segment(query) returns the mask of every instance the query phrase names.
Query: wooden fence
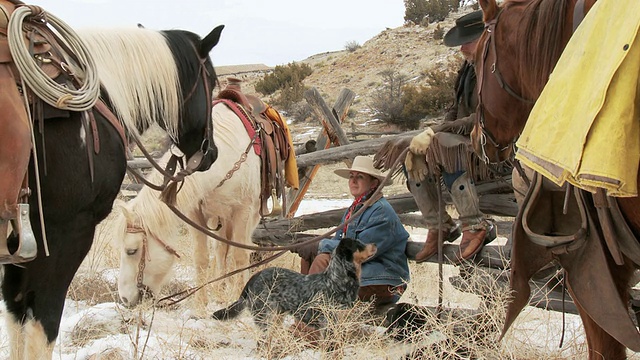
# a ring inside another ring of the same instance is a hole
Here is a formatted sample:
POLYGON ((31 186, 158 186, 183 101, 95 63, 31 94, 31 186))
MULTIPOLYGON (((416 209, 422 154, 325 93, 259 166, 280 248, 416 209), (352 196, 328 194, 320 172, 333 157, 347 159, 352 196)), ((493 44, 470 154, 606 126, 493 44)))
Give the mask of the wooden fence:
MULTIPOLYGON (((331 228, 339 224, 346 208, 293 217, 320 166, 340 162, 349 163, 355 156, 375 154, 387 141, 401 137, 412 137, 422 130, 400 133, 344 132, 341 125, 355 97, 354 93, 346 88, 342 90, 332 108, 328 107, 316 89, 311 89, 304 93, 305 98, 321 121, 322 130, 317 139, 296 145, 296 158, 300 176, 300 186, 298 190, 290 189, 286 195, 288 212, 284 218, 265 218, 254 232, 252 238, 254 243, 262 245, 288 245, 315 237, 314 230, 331 228), (381 137, 351 142, 349 136, 354 137, 365 136, 379 136, 381 137)), ((497 215, 507 219, 497 223, 499 233, 510 234, 511 220, 517 214, 517 207, 510 183, 510 176, 502 180, 477 185, 481 211, 489 215, 497 215)), ((488 244, 473 260, 500 281, 508 281, 506 274, 510 255, 510 246, 508 241, 506 246, 488 244)), ((560 285, 548 291, 535 291, 529 304, 546 309, 577 313, 575 307, 560 285)), ((403 194, 387 197, 390 203, 398 214, 404 226, 425 227, 413 196, 408 192, 403 194)), ((551 274, 546 273, 535 276, 531 283, 533 288, 546 289, 551 274)), ((448 259, 455 259, 459 249, 458 245, 444 244, 444 258, 447 263, 451 263, 448 259)), ((425 243, 412 240, 407 247, 407 256, 412 260, 425 243)), ((132 167, 142 169, 149 167, 149 163, 144 159, 136 159, 129 162, 132 167)), ((138 191, 142 186, 138 184, 123 184, 123 190, 138 191)), ((455 279, 451 282, 462 291, 470 291, 464 288, 464 283, 455 279)), ((451 199, 447 192, 443 190, 443 200, 450 205, 451 199)), ((435 256, 427 261, 438 262, 435 256)))

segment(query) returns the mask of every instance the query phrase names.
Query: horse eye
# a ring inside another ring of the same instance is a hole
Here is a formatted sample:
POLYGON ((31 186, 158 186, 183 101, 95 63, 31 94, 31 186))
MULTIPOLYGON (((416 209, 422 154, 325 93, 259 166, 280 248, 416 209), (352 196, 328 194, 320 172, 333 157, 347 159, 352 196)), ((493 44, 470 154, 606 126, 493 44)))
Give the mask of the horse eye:
POLYGON ((137 249, 126 249, 125 251, 128 256, 131 256, 137 253, 137 249))

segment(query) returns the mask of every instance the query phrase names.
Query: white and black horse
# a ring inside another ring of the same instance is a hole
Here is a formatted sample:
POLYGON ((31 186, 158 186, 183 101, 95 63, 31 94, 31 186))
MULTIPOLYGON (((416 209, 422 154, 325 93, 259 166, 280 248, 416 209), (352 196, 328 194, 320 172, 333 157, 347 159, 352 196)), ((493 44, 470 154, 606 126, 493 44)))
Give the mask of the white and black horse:
MULTIPOLYGON (((4 82, 0 94, 0 126, 4 129, 19 128, 13 133, 2 131, 0 140, 0 176, 9 175, 7 169, 15 168, 18 173, 15 179, 25 178, 20 169, 28 169, 30 220, 37 243, 38 254, 34 260, 20 264, 4 264, 2 294, 5 304, 12 359, 36 359, 51 358, 58 332, 67 291, 71 281, 92 244, 96 225, 107 216, 118 193, 126 170, 126 149, 119 131, 95 107, 92 112, 95 122, 83 127, 83 113, 56 109, 47 112, 50 116, 34 117, 33 130, 39 172, 34 172, 34 158, 29 154, 31 141, 27 115, 18 87, 4 82), (45 252, 40 210, 42 214, 49 255, 45 252), (23 146, 16 148, 16 137, 23 146)), ((210 132, 211 90, 217 85, 217 79, 208 54, 218 42, 223 26, 219 26, 203 39, 193 33, 179 30, 159 31, 137 28, 80 34, 96 62, 102 87, 102 98, 121 122, 128 136, 142 132, 152 124, 158 124, 167 131, 173 142, 188 158, 200 151, 204 155, 197 171, 207 170, 218 156, 210 132)), ((0 204, 16 204, 15 194, 24 195, 24 185, 0 181, 0 204)), ((15 248, 18 241, 16 231, 9 234, 9 248, 15 248)), ((0 63, 0 80, 10 65, 0 63)), ((0 211, 0 223, 8 221, 0 211)))

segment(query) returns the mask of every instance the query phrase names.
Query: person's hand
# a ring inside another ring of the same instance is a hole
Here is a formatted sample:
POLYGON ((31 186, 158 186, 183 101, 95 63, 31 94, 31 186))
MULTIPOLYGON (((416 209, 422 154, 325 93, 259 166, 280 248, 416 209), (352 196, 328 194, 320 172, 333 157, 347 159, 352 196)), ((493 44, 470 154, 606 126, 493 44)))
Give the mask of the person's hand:
POLYGON ((405 167, 408 174, 408 179, 414 181, 421 182, 425 179, 427 172, 427 166, 426 159, 425 155, 415 154, 410 151, 406 153, 405 162, 405 167))
POLYGON ((432 141, 432 139, 435 133, 430 127, 421 133, 413 137, 410 143, 409 149, 411 153, 416 154, 425 155, 432 141))
POLYGON ((313 259, 317 254, 318 250, 318 242, 313 242, 308 244, 300 246, 295 247, 289 250, 293 253, 297 253, 301 258, 306 260, 311 263, 313 259))

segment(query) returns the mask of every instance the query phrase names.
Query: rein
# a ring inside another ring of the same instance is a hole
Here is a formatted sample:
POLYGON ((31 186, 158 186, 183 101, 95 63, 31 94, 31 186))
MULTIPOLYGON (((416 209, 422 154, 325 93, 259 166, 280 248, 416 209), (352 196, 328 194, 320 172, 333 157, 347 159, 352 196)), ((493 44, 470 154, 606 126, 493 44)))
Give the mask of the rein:
POLYGON ((484 162, 488 164, 498 164, 502 162, 497 159, 494 161, 487 156, 486 147, 488 144, 497 149, 497 155, 512 147, 512 153, 515 153, 515 139, 508 144, 504 146, 498 143, 494 135, 487 129, 485 121, 485 108, 482 99, 484 80, 485 65, 490 52, 493 57, 493 62, 491 65, 491 72, 494 76, 500 87, 508 93, 512 97, 527 104, 534 104, 536 100, 531 100, 523 97, 517 93, 504 79, 498 67, 498 57, 495 38, 494 37, 497 23, 503 11, 502 8, 498 13, 495 18, 488 22, 485 26, 488 37, 484 45, 482 59, 482 65, 483 76, 479 77, 478 92, 478 109, 477 114, 478 124, 481 131, 480 136, 480 143, 482 151, 479 155, 484 162))
MULTIPOLYGON (((182 165, 181 158, 185 156, 173 154, 167 163, 164 169, 159 165, 146 149, 137 135, 133 134, 132 137, 137 146, 152 166, 164 176, 164 180, 162 185, 156 185, 146 180, 144 176, 127 164, 128 172, 147 186, 155 190, 163 192, 163 199, 168 195, 164 191, 171 191, 169 187, 169 182, 173 181, 175 183, 182 182, 186 176, 190 175, 196 171, 200 165, 204 157, 210 150, 210 144, 213 139, 213 129, 212 122, 209 118, 206 122, 205 137, 201 145, 199 150, 190 157, 187 162, 186 167, 182 165), (183 170, 174 176, 179 159, 183 170)), ((210 75, 205 66, 206 58, 200 58, 199 65, 200 79, 202 80, 205 92, 206 106, 206 110, 205 114, 211 114, 212 106, 210 99, 211 97, 211 89, 207 80, 210 75)), ((189 101, 195 92, 199 81, 196 81, 190 91, 183 100, 183 104, 189 101)), ((198 56, 197 51, 194 50, 198 56)))
POLYGON ((400 153, 395 162, 389 169, 389 171, 376 190, 363 204, 364 205, 348 219, 325 233, 308 240, 287 246, 269 247, 253 246, 235 242, 219 236, 212 232, 208 229, 194 222, 181 212, 173 205, 167 204, 168 207, 180 218, 188 224, 206 235, 231 246, 260 252, 275 251, 277 253, 261 261, 240 269, 235 270, 198 286, 161 298, 156 302, 157 306, 169 306, 177 303, 187 298, 207 285, 224 279, 236 274, 268 263, 283 255, 290 250, 317 242, 329 236, 350 223, 364 212, 367 208, 381 197, 382 190, 394 174, 394 169, 397 168, 404 159, 410 148, 406 148, 400 153), (165 305, 158 305, 162 301, 168 301, 176 296, 182 296, 165 305))

